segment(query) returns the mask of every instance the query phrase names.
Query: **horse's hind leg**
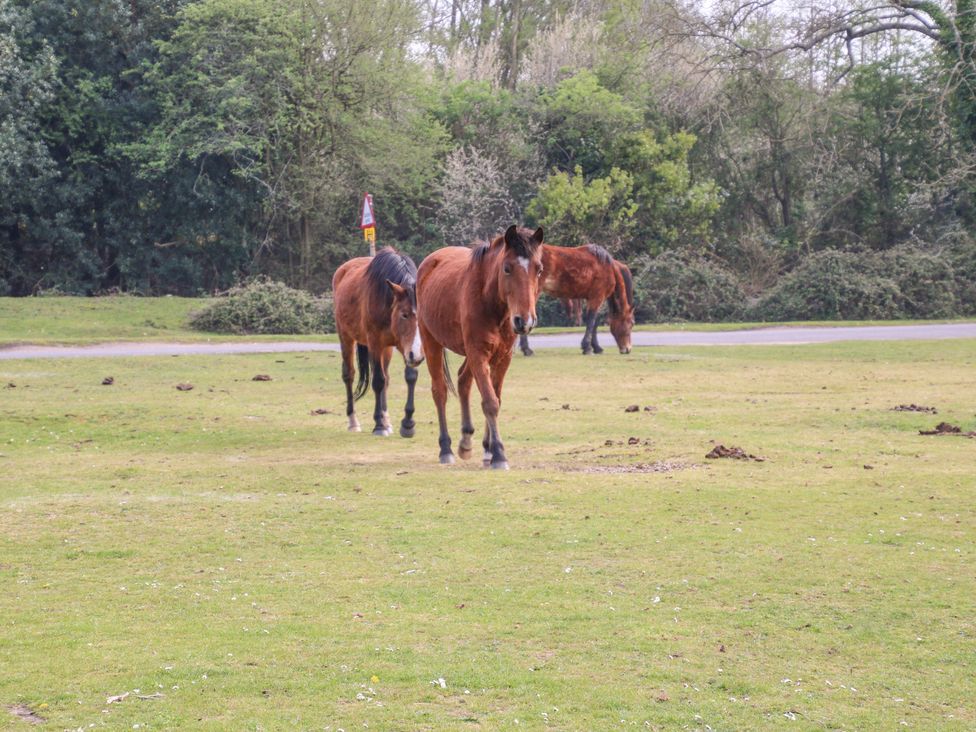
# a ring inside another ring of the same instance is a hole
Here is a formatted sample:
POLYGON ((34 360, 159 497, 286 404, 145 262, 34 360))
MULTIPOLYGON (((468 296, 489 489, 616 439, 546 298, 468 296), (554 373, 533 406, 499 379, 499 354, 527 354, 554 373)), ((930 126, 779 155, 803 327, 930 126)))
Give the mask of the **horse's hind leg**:
POLYGON ((346 388, 347 404, 348 431, 360 432, 361 428, 355 413, 355 407, 353 391, 353 383, 355 379, 355 341, 342 336, 341 341, 342 367, 342 379, 346 388))
POLYGON ((592 349, 595 354, 602 354, 604 349, 599 345, 597 331, 598 326, 597 317, 597 311, 594 311, 592 328, 591 345, 592 349))
POLYGON ((408 395, 405 407, 405 416, 401 422, 400 431, 400 435, 405 438, 412 438, 415 434, 415 423, 413 419, 414 409, 414 398, 415 388, 419 375, 417 369, 409 366, 405 366, 404 376, 407 386, 408 395))
POLYGON ((519 336, 519 347, 523 354, 528 357, 534 355, 534 351, 532 349, 529 344, 528 336, 524 334, 519 336))
POLYGON ((584 317, 585 329, 583 338, 581 344, 582 351, 585 356, 594 351, 593 343, 595 336, 595 329, 597 310, 593 308, 588 307, 584 317))
POLYGON ((466 358, 458 372, 458 393, 461 409, 461 430, 462 434, 458 449, 458 456, 466 460, 472 456, 473 446, 473 436, 475 431, 471 416, 470 403, 470 396, 473 380, 473 376, 466 358))
POLYGON ((451 464, 455 462, 448 430, 446 415, 447 385, 447 377, 445 371, 444 350, 440 343, 436 342, 426 329, 421 325, 421 333, 426 361, 431 380, 431 390, 437 413, 439 426, 439 445, 440 449, 439 458, 441 464, 451 464))

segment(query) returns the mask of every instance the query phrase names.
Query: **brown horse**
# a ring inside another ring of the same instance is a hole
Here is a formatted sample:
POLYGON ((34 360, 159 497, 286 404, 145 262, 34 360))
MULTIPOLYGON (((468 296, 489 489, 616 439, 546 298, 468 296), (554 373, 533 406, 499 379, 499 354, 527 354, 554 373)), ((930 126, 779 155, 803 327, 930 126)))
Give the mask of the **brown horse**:
POLYGON ((462 413, 461 438, 457 451, 462 459, 470 459, 475 429, 471 418, 470 397, 472 382, 476 382, 482 398, 482 408, 486 421, 483 464, 495 469, 507 469, 508 465, 497 423, 503 381, 511 361, 516 334, 527 334, 535 325, 539 282, 543 269, 541 261, 542 228, 533 232, 512 225, 503 235, 474 247, 448 247, 437 250, 424 259, 419 268, 417 292, 420 308, 420 331, 432 384, 432 394, 438 412, 440 462, 447 465, 454 462, 446 416, 446 401, 449 386, 453 392, 444 352, 445 348, 465 356, 458 373, 458 394, 462 413))
POLYGON ((361 257, 350 260, 341 265, 333 277, 333 295, 336 326, 342 350, 342 377, 347 391, 347 413, 350 431, 361 431, 353 403, 366 393, 372 373, 372 386, 376 397, 373 435, 387 436, 392 433, 386 400, 389 383, 389 367, 394 346, 402 355, 406 364, 405 377, 408 388, 408 396, 400 431, 402 437, 413 437, 414 390, 418 376, 417 367, 425 358, 418 330, 416 283, 417 269, 411 258, 387 246, 374 257, 361 257), (354 394, 353 383, 356 374, 354 355, 359 363, 359 380, 354 394))
MULTIPOLYGON (((547 245, 543 245, 542 260, 545 272, 543 279, 543 291, 563 300, 581 299, 586 301, 584 320, 586 328, 581 345, 584 354, 603 352, 597 338, 597 313, 604 300, 609 304, 608 320, 611 332, 622 354, 631 352, 631 334, 634 323, 632 278, 628 266, 613 259, 605 248, 592 244, 571 248, 547 245)), ((521 336, 518 344, 525 355, 533 355, 526 336, 521 336)))

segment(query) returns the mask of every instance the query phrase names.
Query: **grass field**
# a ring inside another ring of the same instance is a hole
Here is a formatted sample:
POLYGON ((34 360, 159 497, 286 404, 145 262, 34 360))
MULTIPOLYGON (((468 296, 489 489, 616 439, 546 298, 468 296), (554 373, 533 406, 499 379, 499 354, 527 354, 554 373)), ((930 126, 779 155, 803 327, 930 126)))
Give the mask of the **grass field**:
MULTIPOLYGON (((200 298, 114 296, 93 298, 66 297, 0 298, 0 346, 18 344, 79 344, 110 341, 207 341, 232 340, 238 337, 196 331, 188 328, 186 322, 189 314, 204 307, 209 300, 200 298)), ((653 324, 637 326, 645 330, 723 330, 766 327, 777 325, 829 326, 883 324, 888 321, 826 321, 798 323, 709 323, 653 324)), ((335 336, 273 336, 248 336, 248 340, 258 341, 273 340, 282 341, 325 340, 334 342, 335 336)), ((582 333, 583 328, 542 327, 535 333, 553 333, 573 330, 582 333)), ((950 321, 895 321, 899 324, 918 322, 954 322, 950 321)))
MULTIPOLYGON (((941 419, 976 430, 976 342, 952 342, 788 347, 639 349, 628 357, 551 352, 515 359, 506 384, 501 425, 513 470, 500 474, 473 464, 440 467, 426 373, 422 373, 416 439, 347 433, 336 353, 114 360, 10 361, 0 364, 0 729, 28 729, 9 709, 30 710, 47 721, 37 729, 384 730, 547 729, 564 730, 973 729, 976 725, 976 439, 919 436, 941 419), (704 459, 715 440, 763 457, 765 462, 704 459), (890 411, 903 402, 935 406, 939 415, 890 411)), ((402 405, 403 385, 397 380, 391 405, 402 405)))

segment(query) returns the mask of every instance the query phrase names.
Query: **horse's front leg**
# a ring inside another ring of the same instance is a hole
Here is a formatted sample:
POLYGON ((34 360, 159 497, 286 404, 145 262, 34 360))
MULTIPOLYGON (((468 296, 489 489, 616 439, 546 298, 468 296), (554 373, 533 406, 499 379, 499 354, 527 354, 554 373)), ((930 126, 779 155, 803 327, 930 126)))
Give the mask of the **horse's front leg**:
POLYGON ((523 354, 528 357, 534 355, 534 351, 532 349, 529 344, 528 336, 524 334, 519 336, 519 347, 523 354))
POLYGON ((598 309, 594 309, 593 321, 591 331, 591 346, 594 353, 599 354, 603 353, 603 348, 599 345, 597 332, 598 326, 598 309))
POLYGON ((400 435, 405 438, 412 438, 415 433, 415 423, 413 419, 414 410, 414 398, 415 388, 419 374, 417 369, 406 365, 404 375, 408 394, 405 409, 405 415, 401 423, 400 431, 400 435))
MULTIPOLYGON (((485 462, 489 468, 506 470, 509 468, 498 426, 498 417, 500 409, 500 388, 512 354, 507 352, 502 357, 495 361, 489 369, 489 363, 482 358, 470 366, 482 397, 482 407, 486 420, 486 432, 483 444, 485 451, 485 462)), ((469 355, 469 363, 473 359, 469 355)))
POLYGON ((593 308, 588 308, 584 317, 585 330, 581 345, 582 351, 584 355, 590 354, 593 350, 593 341, 595 337, 595 327, 597 311, 593 308))
POLYGON ((472 456, 473 448, 473 436, 475 431, 471 416, 470 401, 470 396, 473 380, 473 376, 466 358, 458 372, 458 393, 461 409, 461 430, 462 434, 458 449, 458 456, 466 460, 472 456))
POLYGON ((390 367, 394 349, 391 346, 383 350, 382 361, 384 380, 382 394, 382 402, 381 406, 383 418, 383 422, 388 435, 391 435, 393 431, 389 414, 388 401, 388 397, 390 381, 390 367))
POLYGON ((384 366, 382 357, 377 358, 371 355, 372 383, 372 387, 375 397, 375 404, 373 417, 375 425, 372 434, 375 436, 388 436, 390 432, 387 427, 385 419, 385 389, 387 377, 384 371, 384 366))

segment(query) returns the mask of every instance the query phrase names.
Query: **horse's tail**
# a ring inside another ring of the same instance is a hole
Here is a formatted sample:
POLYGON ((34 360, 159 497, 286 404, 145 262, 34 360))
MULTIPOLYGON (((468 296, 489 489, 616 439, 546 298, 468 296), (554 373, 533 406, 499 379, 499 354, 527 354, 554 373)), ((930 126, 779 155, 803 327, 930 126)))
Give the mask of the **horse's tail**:
POLYGON ((357 344, 358 379, 353 399, 358 400, 365 395, 368 390, 370 381, 370 365, 369 352, 367 346, 363 344, 357 344))
POLYGON ((443 354, 443 369, 446 382, 449 392, 456 397, 458 396, 452 377, 448 361, 446 349, 443 354))

